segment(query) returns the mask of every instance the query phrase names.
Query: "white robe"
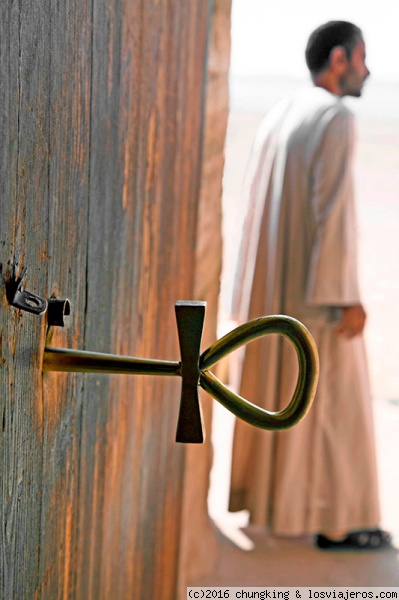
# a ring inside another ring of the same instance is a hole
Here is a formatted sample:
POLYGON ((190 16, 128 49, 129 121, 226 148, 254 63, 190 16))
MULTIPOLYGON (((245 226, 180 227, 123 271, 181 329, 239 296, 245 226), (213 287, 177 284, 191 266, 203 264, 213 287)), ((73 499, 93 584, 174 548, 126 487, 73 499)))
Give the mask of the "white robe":
MULTIPOLYGON (((252 522, 270 526, 276 535, 304 535, 329 530, 353 530, 378 525, 380 519, 373 429, 366 359, 362 335, 349 340, 338 337, 335 331, 342 306, 360 303, 357 274, 355 208, 352 180, 353 116, 339 98, 321 88, 311 87, 278 104, 264 119, 254 146, 250 169, 251 179, 249 211, 243 237, 235 295, 234 317, 239 323, 263 315, 286 314, 297 318, 309 328, 317 344, 320 360, 320 380, 314 404, 305 419, 291 430, 275 433, 258 430, 237 420, 234 439, 230 505, 231 510, 249 509, 252 522)), ((282 336, 269 336, 247 345, 241 379, 240 394, 249 400, 270 410, 278 410, 287 405, 295 386, 297 374, 296 352, 282 336)))

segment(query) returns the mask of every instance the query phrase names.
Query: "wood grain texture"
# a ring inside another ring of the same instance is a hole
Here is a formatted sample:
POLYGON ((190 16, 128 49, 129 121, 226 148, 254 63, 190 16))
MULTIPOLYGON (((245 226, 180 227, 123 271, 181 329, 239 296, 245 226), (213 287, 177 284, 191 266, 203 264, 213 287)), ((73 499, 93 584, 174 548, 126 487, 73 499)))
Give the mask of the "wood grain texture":
POLYGON ((43 346, 44 328, 43 320, 33 315, 10 308, 6 301, 4 285, 13 274, 19 275, 24 265, 36 265, 28 272, 25 283, 28 290, 41 295, 46 280, 47 268, 45 261, 39 261, 47 239, 48 139, 48 55, 44 50, 48 40, 45 24, 46 3, 27 3, 22 14, 17 3, 5 2, 1 8, 1 70, 0 79, 2 104, 1 133, 1 242, 2 299, 1 316, 2 355, 0 382, 0 397, 2 421, 0 458, 1 462, 0 507, 2 522, 0 533, 0 593, 2 598, 34 598, 38 577, 37 566, 40 559, 40 525, 42 513, 43 411, 41 373, 40 365, 43 346))
POLYGON ((1 5, 0 133, 3 140, 0 162, 1 219, 0 224, 1 305, 0 454, 2 473, 0 484, 0 598, 145 599, 176 600, 185 448, 174 443, 180 391, 179 381, 163 378, 46 373, 42 380, 41 361, 46 335, 46 320, 10 307, 3 292, 14 266, 18 274, 27 265, 26 289, 44 296, 69 297, 73 310, 66 329, 51 332, 53 345, 179 361, 174 301, 193 298, 207 36, 210 2, 174 0, 38 0, 6 1, 1 5))
MULTIPOLYGON (((68 297, 72 306, 71 316, 66 319, 67 328, 52 328, 49 341, 55 346, 79 348, 84 344, 86 293, 86 272, 88 232, 90 129, 91 75, 91 44, 92 30, 90 2, 68 0, 61 3, 52 3, 46 21, 49 32, 49 47, 46 52, 50 56, 48 97, 49 115, 49 154, 48 218, 49 222, 46 257, 47 265, 47 292, 59 298, 68 297)), ((44 377, 43 466, 43 484, 39 580, 36 593, 39 598, 79 598, 76 583, 76 566, 80 560, 76 544, 79 520, 79 470, 81 458, 81 424, 84 380, 81 375, 61 376, 55 373, 46 373, 44 377)))

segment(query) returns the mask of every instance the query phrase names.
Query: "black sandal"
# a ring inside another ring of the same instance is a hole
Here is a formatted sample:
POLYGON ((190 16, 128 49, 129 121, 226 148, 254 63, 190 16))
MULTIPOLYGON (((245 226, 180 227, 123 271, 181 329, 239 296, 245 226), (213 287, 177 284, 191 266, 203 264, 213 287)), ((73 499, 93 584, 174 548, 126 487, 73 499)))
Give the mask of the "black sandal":
POLYGON ((392 536, 387 532, 380 529, 376 529, 372 530, 362 530, 349 533, 344 539, 338 541, 330 539, 322 534, 317 534, 315 541, 317 547, 321 549, 330 550, 344 550, 348 551, 353 550, 377 550, 391 547, 392 536))

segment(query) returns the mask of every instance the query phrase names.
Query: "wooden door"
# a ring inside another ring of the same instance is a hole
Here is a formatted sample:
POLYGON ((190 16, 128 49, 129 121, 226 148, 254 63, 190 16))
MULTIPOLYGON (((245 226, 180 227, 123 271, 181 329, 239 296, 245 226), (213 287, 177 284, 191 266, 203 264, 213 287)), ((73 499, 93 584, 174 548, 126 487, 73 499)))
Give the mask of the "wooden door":
POLYGON ((195 246, 209 2, 170 0, 7 0, 1 3, 0 28, 0 203, 1 350, 0 375, 0 598, 10 600, 70 598, 101 600, 140 599, 175 600, 185 448, 174 442, 179 400, 179 382, 174 378, 42 373, 42 356, 48 334, 52 345, 179 361, 174 301, 192 298, 195 266, 195 246), (6 286, 27 267, 23 286, 35 295, 69 297, 72 312, 64 328, 47 329, 46 318, 11 307, 6 298, 6 286))

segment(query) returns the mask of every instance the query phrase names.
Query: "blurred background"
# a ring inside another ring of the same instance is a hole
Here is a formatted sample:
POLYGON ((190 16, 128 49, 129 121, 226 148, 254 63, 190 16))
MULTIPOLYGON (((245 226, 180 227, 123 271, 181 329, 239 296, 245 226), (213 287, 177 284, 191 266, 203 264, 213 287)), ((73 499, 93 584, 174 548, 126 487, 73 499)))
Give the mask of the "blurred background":
MULTIPOLYGON (((375 416, 383 515, 383 525, 399 539, 399 465, 399 376, 398 353, 399 314, 399 39, 397 32, 399 9, 396 0, 337 0, 333 3, 303 0, 299 3, 292 0, 232 0, 232 38, 230 80, 230 112, 225 153, 223 208, 224 261, 220 309, 222 334, 228 325, 233 280, 246 206, 242 180, 254 137, 262 117, 278 99, 306 84, 309 80, 304 58, 304 51, 308 37, 312 30, 325 21, 339 19, 352 21, 362 28, 366 42, 367 62, 371 75, 360 99, 344 99, 355 113, 357 122, 357 144, 355 178, 358 208, 360 278, 364 304, 368 313, 366 336, 375 416)), ((249 520, 246 513, 232 514, 227 511, 232 439, 234 418, 215 402, 213 429, 214 460, 209 498, 210 514, 222 530, 244 549, 250 549, 253 543, 238 530, 249 520)))

